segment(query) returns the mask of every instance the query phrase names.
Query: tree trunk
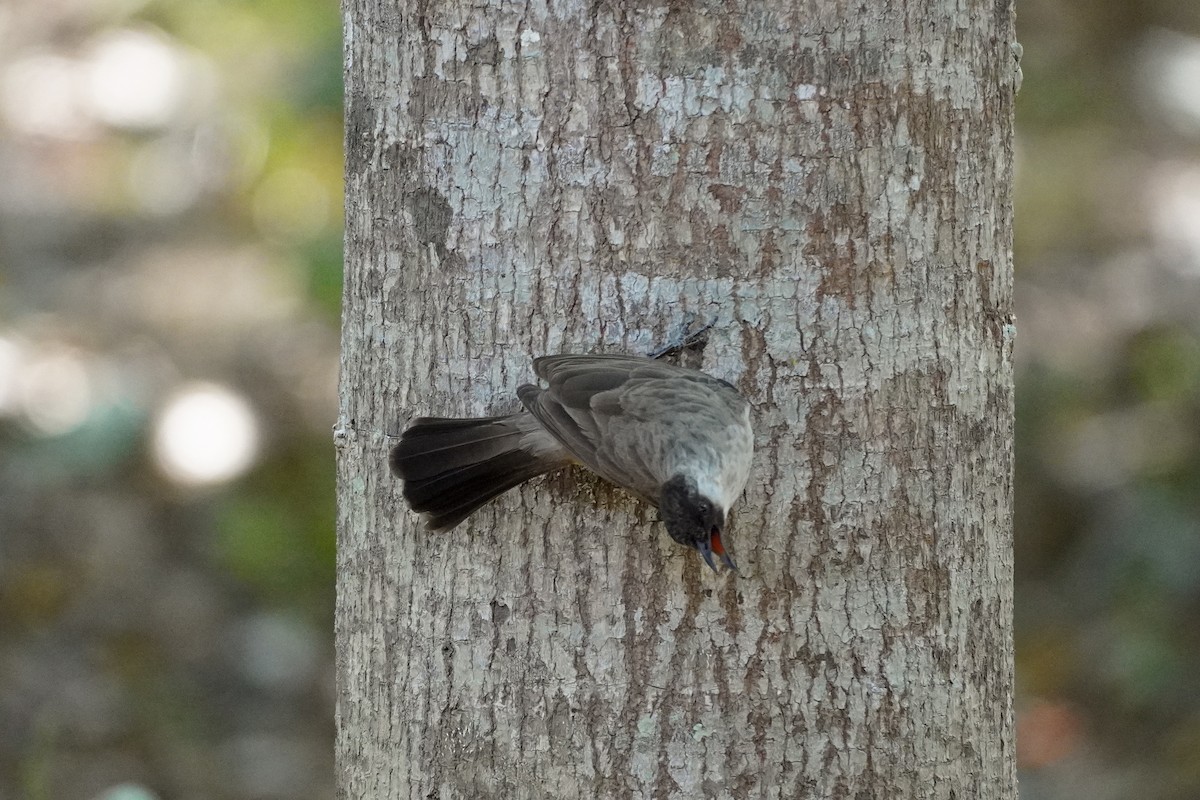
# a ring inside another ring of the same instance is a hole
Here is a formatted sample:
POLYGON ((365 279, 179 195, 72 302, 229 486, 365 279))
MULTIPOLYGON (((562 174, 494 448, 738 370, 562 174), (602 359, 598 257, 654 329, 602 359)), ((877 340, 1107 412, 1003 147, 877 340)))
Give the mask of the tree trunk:
POLYGON ((343 798, 1015 798, 1012 719, 1011 450, 1011 206, 1013 18, 1010 0, 839 2, 577 2, 514 4, 473 0, 346 0, 347 218, 344 355, 339 426, 338 752, 343 798), (576 351, 644 353, 712 321, 701 367, 738 385, 754 406, 756 469, 727 535, 742 572, 716 575, 666 536, 653 511, 582 472, 565 472, 512 491, 449 534, 428 533, 405 506, 385 461, 391 439, 413 415, 479 415, 512 411, 534 355, 576 351))

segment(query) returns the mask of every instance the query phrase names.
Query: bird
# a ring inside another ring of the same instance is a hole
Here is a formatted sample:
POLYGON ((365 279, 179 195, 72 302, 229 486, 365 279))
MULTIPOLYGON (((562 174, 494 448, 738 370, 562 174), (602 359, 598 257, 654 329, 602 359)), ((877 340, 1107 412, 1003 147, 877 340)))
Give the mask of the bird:
POLYGON ((411 422, 389 454, 390 470, 403 481, 403 497, 432 530, 451 530, 485 503, 533 477, 573 465, 582 466, 656 507, 672 540, 697 551, 715 572, 714 554, 731 570, 738 569, 723 538, 730 508, 741 495, 749 477, 753 453, 751 406, 732 384, 703 372, 642 356, 566 354, 534 358, 533 371, 547 386, 523 385, 516 392, 524 410, 512 414, 479 418, 420 417, 411 422))

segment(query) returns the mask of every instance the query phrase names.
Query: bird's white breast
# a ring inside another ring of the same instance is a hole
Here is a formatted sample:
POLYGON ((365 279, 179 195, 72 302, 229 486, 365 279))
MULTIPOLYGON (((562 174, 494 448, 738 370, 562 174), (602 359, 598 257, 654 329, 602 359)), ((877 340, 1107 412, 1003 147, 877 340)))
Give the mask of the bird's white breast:
POLYGON ((750 411, 747 405, 743 418, 739 423, 731 425, 714 439, 710 463, 693 464, 692 475, 700 492, 721 506, 726 514, 742 493, 749 476, 753 453, 753 433, 750 423, 750 411))

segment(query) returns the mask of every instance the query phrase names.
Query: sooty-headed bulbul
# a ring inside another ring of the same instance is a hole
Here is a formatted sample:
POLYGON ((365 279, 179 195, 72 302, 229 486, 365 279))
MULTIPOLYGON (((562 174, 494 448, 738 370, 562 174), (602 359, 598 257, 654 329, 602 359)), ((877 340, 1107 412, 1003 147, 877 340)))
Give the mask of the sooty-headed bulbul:
POLYGON ((391 453, 391 468, 404 482, 404 495, 413 509, 423 514, 430 529, 451 529, 489 500, 532 477, 573 464, 581 465, 658 507, 669 534, 676 542, 696 549, 711 568, 714 553, 731 569, 737 569, 722 539, 729 509, 742 492, 749 474, 753 449, 749 404, 731 384, 701 372, 644 357, 609 355, 560 355, 534 359, 534 371, 548 386, 523 385, 517 393, 526 411, 504 416, 470 419, 418 418, 406 429, 391 453))

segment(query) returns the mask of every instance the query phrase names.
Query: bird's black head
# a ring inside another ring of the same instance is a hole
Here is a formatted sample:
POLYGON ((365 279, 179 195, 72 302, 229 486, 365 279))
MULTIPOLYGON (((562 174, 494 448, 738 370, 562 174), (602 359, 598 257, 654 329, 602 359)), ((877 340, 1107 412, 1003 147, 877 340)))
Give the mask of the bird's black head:
POLYGON ((715 566, 712 557, 714 553, 720 557, 725 565, 731 569, 737 569, 735 564, 724 548, 721 535, 725 522, 724 510, 711 499, 700 493, 694 479, 677 473, 663 485, 659 505, 660 513, 669 534, 676 542, 696 549, 703 557, 708 565, 715 570, 715 566))

